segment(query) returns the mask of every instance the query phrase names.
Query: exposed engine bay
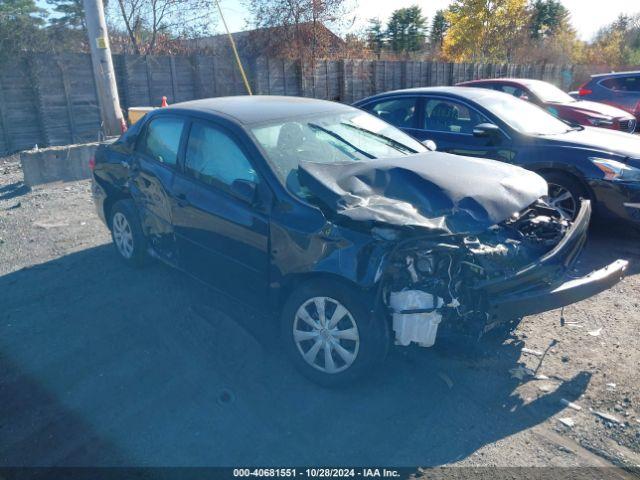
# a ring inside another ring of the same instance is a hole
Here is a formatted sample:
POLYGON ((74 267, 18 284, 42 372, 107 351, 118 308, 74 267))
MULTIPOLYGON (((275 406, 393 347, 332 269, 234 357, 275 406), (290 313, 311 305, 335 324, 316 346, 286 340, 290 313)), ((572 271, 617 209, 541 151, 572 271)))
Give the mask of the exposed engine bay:
MULTIPOLYGON (((564 236, 570 224, 557 210, 549 206, 541 199, 520 213, 478 235, 456 235, 444 237, 415 237, 400 241, 389 258, 381 292, 383 302, 391 309, 397 344, 405 345, 415 342, 423 346, 430 346, 434 344, 438 324, 442 321, 446 332, 479 335, 487 319, 485 300, 475 287, 486 281, 511 275, 538 259, 557 245, 564 236)), ((377 235, 384 235, 389 233, 378 230, 377 235)))

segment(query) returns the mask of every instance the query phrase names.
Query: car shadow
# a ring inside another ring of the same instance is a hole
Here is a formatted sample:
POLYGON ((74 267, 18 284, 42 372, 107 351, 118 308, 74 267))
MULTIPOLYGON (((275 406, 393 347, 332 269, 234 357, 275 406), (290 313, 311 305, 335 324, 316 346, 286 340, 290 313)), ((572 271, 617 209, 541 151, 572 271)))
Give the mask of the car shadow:
POLYGON ((12 401, 0 404, 0 461, 2 465, 146 465, 150 466, 295 465, 441 465, 462 460, 484 446, 537 425, 564 408, 559 399, 575 400, 586 390, 591 375, 585 371, 562 383, 555 391, 535 398, 524 398, 517 389, 523 381, 513 377, 509 371, 520 366, 522 344, 514 339, 485 343, 477 350, 394 349, 386 362, 365 381, 339 390, 320 389, 300 376, 287 361, 278 341, 276 320, 251 311, 178 272, 157 264, 135 271, 120 262, 110 244, 74 253, 0 277, 0 356, 3 365, 2 396, 12 401))

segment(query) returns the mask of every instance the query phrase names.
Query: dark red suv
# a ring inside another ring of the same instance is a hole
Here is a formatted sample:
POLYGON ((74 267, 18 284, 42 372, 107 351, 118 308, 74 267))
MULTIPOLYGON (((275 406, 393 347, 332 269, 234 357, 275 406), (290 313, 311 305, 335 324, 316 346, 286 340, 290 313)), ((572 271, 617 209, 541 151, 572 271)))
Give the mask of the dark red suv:
POLYGON ((636 131, 637 119, 629 112, 613 106, 591 101, 576 100, 556 86, 544 81, 529 79, 509 79, 492 79, 478 80, 457 84, 461 86, 469 86, 492 89, 504 92, 539 105, 560 119, 576 124, 588 126, 594 126, 630 132, 636 131))

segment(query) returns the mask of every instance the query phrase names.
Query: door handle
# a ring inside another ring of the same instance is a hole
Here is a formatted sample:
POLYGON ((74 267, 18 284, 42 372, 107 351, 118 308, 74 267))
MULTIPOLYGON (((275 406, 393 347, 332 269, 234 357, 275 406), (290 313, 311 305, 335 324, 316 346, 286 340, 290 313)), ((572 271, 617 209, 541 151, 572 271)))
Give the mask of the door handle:
POLYGON ((187 199, 185 194, 183 193, 181 193, 176 196, 178 206, 182 207, 186 207, 190 205, 190 203, 187 199))

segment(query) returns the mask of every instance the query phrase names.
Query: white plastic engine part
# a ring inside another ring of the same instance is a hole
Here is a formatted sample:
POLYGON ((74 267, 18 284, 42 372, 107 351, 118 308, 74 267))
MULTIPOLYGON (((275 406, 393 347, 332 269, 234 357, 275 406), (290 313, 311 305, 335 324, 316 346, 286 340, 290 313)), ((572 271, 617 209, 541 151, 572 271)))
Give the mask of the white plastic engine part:
POLYGON ((391 292, 390 297, 390 306, 394 312, 392 316, 396 343, 403 346, 407 346, 413 341, 424 347, 430 347, 434 345, 438 327, 442 318, 441 314, 436 311, 425 313, 400 313, 406 311, 438 308, 443 305, 443 299, 423 291, 417 290, 407 290, 398 292, 391 292))

